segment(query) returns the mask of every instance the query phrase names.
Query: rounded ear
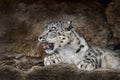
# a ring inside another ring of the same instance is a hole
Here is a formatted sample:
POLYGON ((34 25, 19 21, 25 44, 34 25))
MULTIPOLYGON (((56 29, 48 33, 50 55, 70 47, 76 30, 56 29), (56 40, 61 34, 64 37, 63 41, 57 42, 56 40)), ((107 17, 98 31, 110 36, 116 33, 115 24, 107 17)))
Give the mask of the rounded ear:
POLYGON ((72 23, 72 21, 67 21, 67 23, 66 30, 69 31, 73 28, 72 23))

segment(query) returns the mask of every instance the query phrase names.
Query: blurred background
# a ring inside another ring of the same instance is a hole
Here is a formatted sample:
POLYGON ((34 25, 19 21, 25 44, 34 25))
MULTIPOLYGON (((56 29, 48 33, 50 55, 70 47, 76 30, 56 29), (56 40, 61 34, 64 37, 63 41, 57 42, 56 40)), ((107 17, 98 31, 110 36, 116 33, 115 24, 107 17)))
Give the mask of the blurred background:
POLYGON ((0 0, 0 59, 4 60, 3 59, 3 56, 10 55, 14 55, 23 54, 27 56, 38 57, 39 57, 40 60, 44 55, 44 51, 39 44, 38 39, 38 37, 43 30, 43 27, 45 23, 50 21, 57 20, 69 20, 73 21, 73 26, 76 30, 79 35, 83 36, 90 45, 92 45, 102 47, 114 46, 119 44, 120 42, 120 0, 0 0))

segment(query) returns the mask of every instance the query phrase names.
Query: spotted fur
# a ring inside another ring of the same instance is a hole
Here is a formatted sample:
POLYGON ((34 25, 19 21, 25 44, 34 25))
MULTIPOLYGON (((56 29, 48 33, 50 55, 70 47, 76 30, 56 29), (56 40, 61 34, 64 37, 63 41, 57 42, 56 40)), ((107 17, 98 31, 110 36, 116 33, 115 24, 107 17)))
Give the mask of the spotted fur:
POLYGON ((79 69, 84 70, 90 71, 99 68, 109 68, 116 69, 120 70, 120 54, 109 50, 103 49, 102 49, 98 47, 89 46, 86 42, 84 38, 79 36, 74 29, 71 22, 69 21, 54 21, 47 23, 45 26, 44 32, 40 35, 39 40, 42 43, 40 44, 45 44, 46 47, 47 45, 47 49, 45 49, 46 53, 46 57, 44 59, 44 64, 45 66, 49 65, 62 63, 75 64, 79 69), (53 44, 53 46, 49 46, 48 44, 53 44))

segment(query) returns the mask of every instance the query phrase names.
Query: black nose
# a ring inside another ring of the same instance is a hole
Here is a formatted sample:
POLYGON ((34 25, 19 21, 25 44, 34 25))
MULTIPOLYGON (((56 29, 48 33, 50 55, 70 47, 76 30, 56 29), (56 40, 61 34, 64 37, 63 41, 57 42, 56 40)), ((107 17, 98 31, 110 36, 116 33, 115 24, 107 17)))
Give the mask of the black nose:
POLYGON ((42 38, 43 37, 40 37, 40 41, 42 38))

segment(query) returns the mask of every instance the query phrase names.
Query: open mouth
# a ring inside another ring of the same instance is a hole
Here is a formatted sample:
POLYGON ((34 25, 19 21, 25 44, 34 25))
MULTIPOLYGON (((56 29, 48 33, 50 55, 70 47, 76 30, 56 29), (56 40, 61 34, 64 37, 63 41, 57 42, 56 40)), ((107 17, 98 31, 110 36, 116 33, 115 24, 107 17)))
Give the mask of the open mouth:
POLYGON ((54 43, 43 43, 42 45, 45 50, 53 50, 54 48, 54 43))

